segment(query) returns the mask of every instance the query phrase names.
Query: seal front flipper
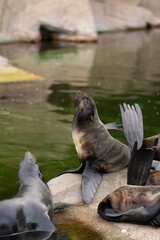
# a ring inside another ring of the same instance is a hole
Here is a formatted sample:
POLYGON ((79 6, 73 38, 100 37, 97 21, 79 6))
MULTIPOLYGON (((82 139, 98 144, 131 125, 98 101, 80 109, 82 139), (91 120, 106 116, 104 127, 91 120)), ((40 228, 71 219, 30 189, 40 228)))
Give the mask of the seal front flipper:
POLYGON ((81 163, 79 167, 74 169, 70 169, 63 172, 59 174, 58 175, 58 176, 68 173, 73 173, 78 174, 83 173, 83 172, 85 168, 85 162, 81 163))
POLYGON ((153 159, 156 150, 157 142, 158 144, 158 139, 156 139, 153 147, 151 148, 146 148, 144 144, 143 143, 141 147, 138 151, 137 148, 137 142, 135 142, 132 152, 130 161, 128 166, 127 179, 127 184, 132 185, 145 185, 147 181, 150 171, 153 159))
POLYGON ((82 175, 82 197, 85 203, 88 204, 90 203, 96 192, 101 181, 102 175, 96 169, 92 167, 88 161, 86 161, 86 165, 84 171, 82 175))

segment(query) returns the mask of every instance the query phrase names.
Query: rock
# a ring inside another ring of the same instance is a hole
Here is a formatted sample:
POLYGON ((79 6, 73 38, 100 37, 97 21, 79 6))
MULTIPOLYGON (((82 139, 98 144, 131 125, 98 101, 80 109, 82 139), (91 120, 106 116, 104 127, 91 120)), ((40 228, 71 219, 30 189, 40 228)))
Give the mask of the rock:
MULTIPOLYGON (((81 192, 81 174, 64 174, 49 181, 48 184, 49 187, 54 196, 54 203, 64 203, 72 205, 82 204, 83 202, 81 192)), ((103 174, 102 181, 94 198, 92 202, 98 202, 102 200, 105 196, 117 188, 121 186, 126 184, 126 169, 124 169, 118 172, 103 174)))
MULTIPOLYGON (((159 229, 154 228, 151 226, 143 226, 135 224, 121 223, 116 223, 103 220, 97 213, 97 207, 99 203, 106 195, 122 185, 126 185, 126 178, 127 168, 117 172, 107 174, 103 174, 102 181, 96 194, 93 200, 90 205, 83 204, 81 193, 81 175, 75 174, 65 174, 55 178, 49 181, 48 184, 50 189, 53 194, 54 199, 54 203, 63 203, 70 204, 71 206, 61 211, 55 212, 54 219, 54 224, 56 224, 57 229, 61 228, 65 233, 65 227, 72 230, 72 225, 75 226, 75 225, 80 226, 80 225, 84 226, 88 229, 91 229, 97 233, 102 237, 100 239, 106 240, 110 239, 114 240, 118 239, 129 240, 136 240, 140 239, 147 240, 151 239, 154 240, 159 240, 159 229)), ((66 235, 70 233, 70 231, 66 231, 66 235)))
POLYGON ((9 60, 4 57, 0 56, 0 69, 2 67, 6 67, 11 65, 9 61, 9 60))
POLYGON ((60 38, 65 39, 65 34, 60 33, 69 32, 70 34, 66 36, 68 41, 70 36, 71 40, 95 41, 97 39, 97 35, 94 23, 94 21, 89 0, 82 0, 77 1, 71 0, 67 1, 63 0, 39 0, 41 1, 33 0, 22 0, 21 2, 17 1, 12 2, 10 0, 7 4, 4 0, 1 4, 4 11, 0 11, 0 18, 4 18, 3 19, 0 30, 2 33, 6 33, 11 34, 16 38, 22 41, 37 41, 41 40, 41 35, 39 30, 41 26, 47 26, 54 31, 60 34, 60 38))
POLYGON ((9 60, 1 56, 0 57, 0 83, 13 82, 25 81, 42 80, 43 78, 39 76, 29 72, 13 66, 12 65, 9 60))
POLYGON ((97 41, 97 32, 134 29, 138 29, 145 28, 149 26, 160 26, 160 13, 159 0, 152 1, 146 0, 132 0, 128 1, 124 0, 119 0, 115 1, 109 0, 80 0, 76 1, 72 0, 65 1, 65 0, 21 0, 8 1, 2 0, 0 3, 0 18, 1 22, 0 29, 0 42, 27 41, 39 41, 43 38, 40 29, 43 27, 46 31, 46 39, 47 37, 47 32, 50 31, 50 37, 55 39, 69 41, 97 41))
POLYGON ((141 5, 141 2, 146 2, 138 0, 136 1, 129 0, 131 1, 121 0, 114 1, 110 0, 102 1, 95 0, 91 0, 92 8, 93 10, 93 14, 95 18, 95 21, 97 32, 106 31, 124 30, 133 29, 138 29, 145 28, 149 26, 159 26, 160 24, 160 18, 158 14, 154 15, 154 10, 156 9, 156 5, 149 7, 149 5, 145 6, 145 4, 141 5))
POLYGON ((141 6, 149 10, 150 11, 151 11, 154 16, 159 18, 160 14, 159 15, 160 11, 160 1, 158 0, 151 1, 149 0, 141 0, 140 2, 140 6, 141 6))

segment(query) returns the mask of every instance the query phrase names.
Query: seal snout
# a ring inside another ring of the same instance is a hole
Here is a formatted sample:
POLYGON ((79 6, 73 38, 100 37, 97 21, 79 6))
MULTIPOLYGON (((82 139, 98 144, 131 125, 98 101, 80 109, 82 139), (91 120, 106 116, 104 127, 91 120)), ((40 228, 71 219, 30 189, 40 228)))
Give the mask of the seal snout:
POLYGON ((78 107, 81 103, 84 97, 86 96, 85 93, 79 90, 79 91, 76 92, 74 99, 75 106, 77 106, 78 107))
POLYGON ((32 152, 26 151, 24 155, 24 160, 32 161, 33 162, 37 164, 37 162, 35 158, 31 153, 32 152))

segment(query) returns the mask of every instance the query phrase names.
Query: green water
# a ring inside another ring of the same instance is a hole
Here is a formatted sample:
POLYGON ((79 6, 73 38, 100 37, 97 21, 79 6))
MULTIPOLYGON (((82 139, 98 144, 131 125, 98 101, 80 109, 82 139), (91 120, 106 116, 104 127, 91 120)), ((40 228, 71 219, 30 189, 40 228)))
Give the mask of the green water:
MULTIPOLYGON (((79 89, 85 91, 95 99, 101 120, 105 123, 115 121, 121 123, 119 104, 124 102, 131 103, 138 102, 142 109, 144 120, 144 129, 146 137, 160 132, 160 50, 159 46, 160 38, 160 29, 149 32, 142 31, 125 33, 117 33, 99 36, 99 40, 97 44, 58 45, 36 44, 22 44, 0 45, 0 54, 9 58, 17 66, 43 76, 45 80, 41 81, 7 84, 9 83, 0 83, 0 199, 6 198, 16 193, 17 189, 16 185, 18 166, 23 157, 25 151, 29 150, 35 155, 40 165, 43 175, 47 181, 55 176, 62 171, 79 165, 76 154, 71 135, 71 124, 73 116, 73 96, 75 91, 79 89)), ((122 134, 114 132, 111 134, 124 142, 122 134)))

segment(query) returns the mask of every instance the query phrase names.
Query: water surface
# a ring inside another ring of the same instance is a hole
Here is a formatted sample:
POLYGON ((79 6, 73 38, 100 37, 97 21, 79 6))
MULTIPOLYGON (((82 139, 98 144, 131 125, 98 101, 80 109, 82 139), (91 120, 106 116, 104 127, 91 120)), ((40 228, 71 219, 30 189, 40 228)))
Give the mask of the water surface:
MULTIPOLYGON (((12 60, 15 65, 44 77, 44 81, 14 83, 10 84, 6 83, 0 83, 0 199, 9 197, 16 193, 17 189, 16 185, 18 166, 23 156, 25 151, 29 150, 35 155, 40 165, 44 176, 47 181, 52 178, 65 169, 71 168, 79 165, 76 154, 71 135, 71 124, 74 112, 73 105, 73 95, 79 89, 85 91, 95 99, 100 117, 104 123, 111 122, 121 122, 119 107, 120 103, 126 102, 131 104, 136 102, 141 106, 144 120, 144 129, 146 137, 160 132, 160 50, 159 46, 160 38, 160 30, 156 30, 149 32, 137 31, 139 32, 118 33, 103 35, 99 35, 99 40, 97 44, 66 44, 60 45, 50 44, 22 44, 0 45, 0 54, 7 57, 12 60)), ((123 134, 112 132, 113 136, 117 137, 119 140, 124 141, 123 134)))

